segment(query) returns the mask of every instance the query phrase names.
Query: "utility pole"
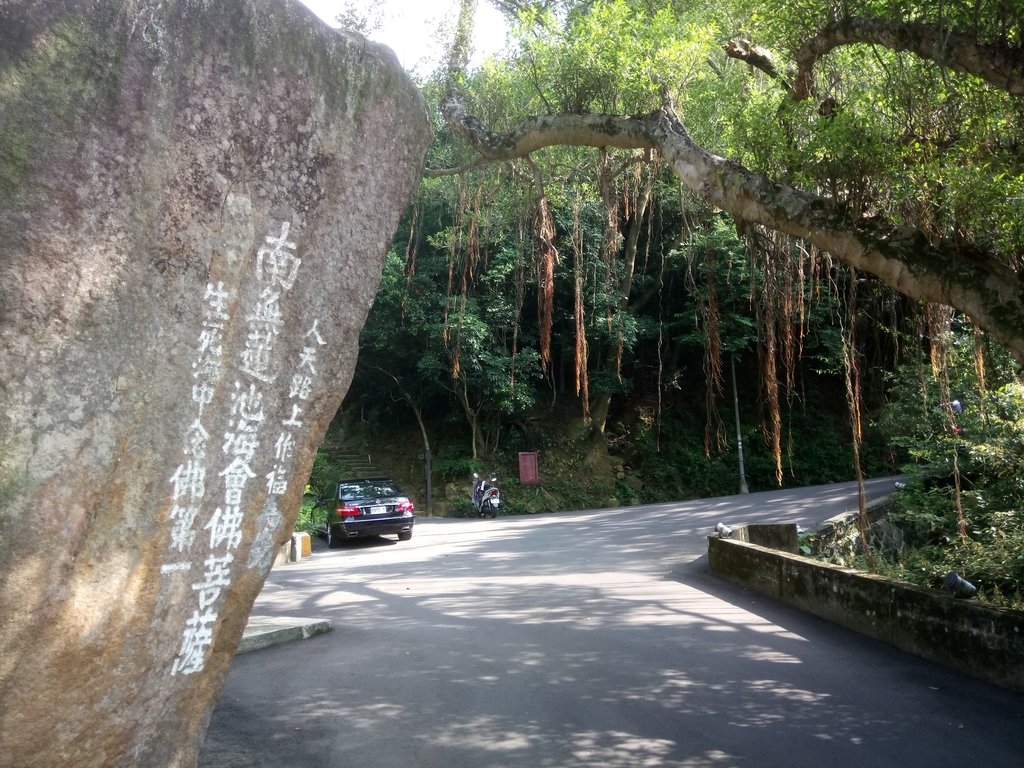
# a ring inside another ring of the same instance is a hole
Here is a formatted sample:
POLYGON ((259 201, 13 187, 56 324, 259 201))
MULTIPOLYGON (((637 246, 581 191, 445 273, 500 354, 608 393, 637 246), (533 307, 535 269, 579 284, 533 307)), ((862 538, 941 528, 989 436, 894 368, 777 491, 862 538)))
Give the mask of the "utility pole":
POLYGON ((735 365, 736 359, 736 355, 732 354, 731 359, 732 381, 733 386, 734 402, 735 420, 737 436, 738 458, 740 483, 739 490, 740 494, 748 494, 749 490, 745 474, 743 446, 742 434, 740 420, 735 365))

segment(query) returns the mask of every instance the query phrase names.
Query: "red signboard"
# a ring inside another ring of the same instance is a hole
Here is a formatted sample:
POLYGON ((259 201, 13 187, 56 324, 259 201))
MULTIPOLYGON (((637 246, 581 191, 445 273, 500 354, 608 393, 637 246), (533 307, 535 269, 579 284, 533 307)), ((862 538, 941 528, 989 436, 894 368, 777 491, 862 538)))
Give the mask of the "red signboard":
POLYGON ((523 485, 539 485, 539 481, 538 460, 536 452, 519 452, 519 465, 520 483, 523 485))

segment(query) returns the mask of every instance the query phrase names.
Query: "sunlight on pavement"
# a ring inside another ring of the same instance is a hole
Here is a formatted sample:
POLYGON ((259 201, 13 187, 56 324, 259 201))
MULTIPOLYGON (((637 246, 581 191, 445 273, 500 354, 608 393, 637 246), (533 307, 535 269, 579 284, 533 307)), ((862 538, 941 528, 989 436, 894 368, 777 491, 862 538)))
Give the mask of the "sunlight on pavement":
POLYGON ((655 739, 639 737, 628 733, 617 731, 603 732, 591 731, 575 735, 572 755, 583 764, 609 766, 658 766, 669 765, 664 760, 674 751, 675 743, 665 739, 655 739))
POLYGON ((571 573, 556 575, 509 576, 484 578, 460 577, 434 580, 428 583, 415 579, 369 580, 360 585, 361 589, 387 596, 416 599, 420 606, 450 617, 498 620, 523 624, 547 624, 570 623, 581 629, 595 629, 611 626, 686 626, 712 632, 734 632, 740 629, 801 641, 805 639, 775 625, 770 621, 675 581, 637 577, 625 578, 621 573, 604 575, 571 573), (572 600, 559 599, 556 606, 550 598, 554 591, 572 600))
MULTIPOLYGON (((707 534, 719 520, 773 520, 780 499, 794 498, 793 515, 812 517, 833 515, 835 489, 815 489, 796 500, 796 492, 644 507, 642 515, 606 510, 491 520, 423 520, 411 541, 370 540, 331 550, 317 544, 312 558, 273 571, 256 607, 269 615, 330 617, 334 631, 278 655, 240 657, 214 726, 204 768, 278 768, 282 765, 453 768, 458 766, 552 768, 727 768, 800 765, 943 765, 941 749, 930 749, 938 732, 963 722, 957 697, 927 683, 933 673, 913 666, 914 674, 856 640, 837 638, 818 622, 803 621, 762 596, 724 584, 706 573, 707 534)), ((988 712, 985 719, 1017 726, 1012 705, 988 712)), ((996 741, 974 738, 970 753, 983 760, 996 741)))

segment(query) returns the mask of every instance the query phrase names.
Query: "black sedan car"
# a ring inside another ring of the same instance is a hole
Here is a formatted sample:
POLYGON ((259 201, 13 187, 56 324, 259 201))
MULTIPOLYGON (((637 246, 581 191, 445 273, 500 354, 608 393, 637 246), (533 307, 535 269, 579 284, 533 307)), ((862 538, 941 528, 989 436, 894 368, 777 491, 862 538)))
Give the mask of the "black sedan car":
POLYGON ((332 495, 322 499, 320 505, 326 510, 321 529, 330 548, 337 547, 345 539, 386 534, 397 534, 399 542, 411 539, 415 518, 414 504, 392 479, 384 477, 340 480, 334 487, 332 495))

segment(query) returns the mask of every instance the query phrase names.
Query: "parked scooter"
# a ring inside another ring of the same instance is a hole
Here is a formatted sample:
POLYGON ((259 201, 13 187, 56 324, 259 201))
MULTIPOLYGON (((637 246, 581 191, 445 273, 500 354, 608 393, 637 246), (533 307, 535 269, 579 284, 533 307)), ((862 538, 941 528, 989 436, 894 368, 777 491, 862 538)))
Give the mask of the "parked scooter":
POLYGON ((471 499, 477 514, 481 517, 496 518, 500 504, 500 495, 496 476, 492 476, 489 481, 481 478, 475 472, 471 499))

